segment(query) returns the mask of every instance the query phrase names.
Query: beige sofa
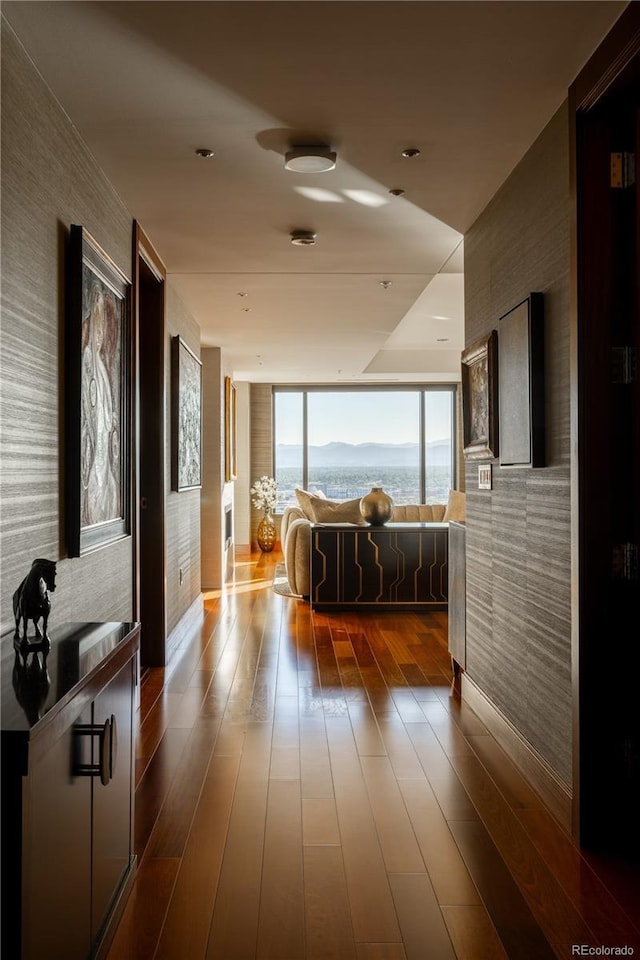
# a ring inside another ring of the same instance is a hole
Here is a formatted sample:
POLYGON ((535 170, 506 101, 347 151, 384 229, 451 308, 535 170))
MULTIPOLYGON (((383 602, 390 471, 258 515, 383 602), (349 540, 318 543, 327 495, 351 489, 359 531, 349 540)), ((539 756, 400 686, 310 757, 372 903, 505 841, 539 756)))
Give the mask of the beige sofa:
MULTIPOLYGON (((310 593, 310 548, 312 523, 349 523, 366 524, 359 513, 359 499, 338 503, 328 500, 321 494, 310 494, 305 491, 296 491, 299 506, 286 507, 282 516, 280 536, 289 586, 292 592, 306 598, 310 593)), ((391 522, 447 522, 451 519, 464 520, 465 504, 465 494, 451 490, 447 504, 395 504, 391 522)))

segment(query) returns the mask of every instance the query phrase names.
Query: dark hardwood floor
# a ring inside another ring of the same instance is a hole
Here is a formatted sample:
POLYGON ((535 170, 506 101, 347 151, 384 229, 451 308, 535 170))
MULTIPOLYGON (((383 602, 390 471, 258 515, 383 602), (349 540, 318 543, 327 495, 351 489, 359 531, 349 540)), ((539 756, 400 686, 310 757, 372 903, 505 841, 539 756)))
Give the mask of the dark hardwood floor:
POLYGON ((446 612, 313 614, 307 603, 275 594, 270 586, 279 554, 255 555, 237 564, 234 587, 205 597, 203 616, 182 634, 167 668, 148 670, 142 676, 137 741, 136 837, 139 871, 107 960, 254 960, 540 960, 578 956, 575 947, 630 947, 640 956, 637 902, 629 882, 614 895, 615 870, 608 886, 565 835, 471 710, 460 702, 452 682, 446 639, 446 612))

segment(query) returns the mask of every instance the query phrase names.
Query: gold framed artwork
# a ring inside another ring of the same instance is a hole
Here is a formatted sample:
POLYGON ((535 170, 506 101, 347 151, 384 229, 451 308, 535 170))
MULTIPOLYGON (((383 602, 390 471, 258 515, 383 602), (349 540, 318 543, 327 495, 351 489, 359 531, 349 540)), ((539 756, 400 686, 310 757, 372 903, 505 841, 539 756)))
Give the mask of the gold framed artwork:
POLYGON ((237 433, 237 400, 236 389, 231 377, 226 376, 225 381, 225 481, 231 481, 237 479, 237 455, 236 451, 237 433))

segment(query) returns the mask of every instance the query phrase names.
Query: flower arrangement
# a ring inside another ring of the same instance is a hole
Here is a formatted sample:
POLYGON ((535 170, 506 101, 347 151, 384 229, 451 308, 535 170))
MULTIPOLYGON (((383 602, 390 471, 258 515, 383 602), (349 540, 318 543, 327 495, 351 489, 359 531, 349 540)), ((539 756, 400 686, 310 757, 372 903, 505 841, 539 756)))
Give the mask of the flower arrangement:
POLYGON ((264 511, 265 516, 273 512, 278 502, 277 486, 277 482, 273 477, 263 476, 254 482, 250 490, 253 506, 264 511))

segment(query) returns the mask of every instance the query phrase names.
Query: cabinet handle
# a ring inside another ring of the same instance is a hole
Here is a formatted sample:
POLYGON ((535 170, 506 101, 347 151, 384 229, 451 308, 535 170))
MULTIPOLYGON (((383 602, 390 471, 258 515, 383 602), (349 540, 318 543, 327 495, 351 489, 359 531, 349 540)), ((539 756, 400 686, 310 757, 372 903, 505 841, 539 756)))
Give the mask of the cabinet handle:
MULTIPOLYGON (((110 719, 109 734, 108 768, 108 776, 106 783, 113 778, 115 771, 117 755, 117 732, 116 717, 112 714, 110 719)), ((103 784, 106 784, 103 779, 103 784)))
POLYGON ((102 784, 106 786, 112 778, 115 768, 117 741, 115 716, 113 714, 103 725, 95 724, 79 724, 75 726, 74 733, 78 736, 99 737, 98 758, 98 763, 92 764, 75 764, 74 775, 95 777, 99 776, 102 784))

